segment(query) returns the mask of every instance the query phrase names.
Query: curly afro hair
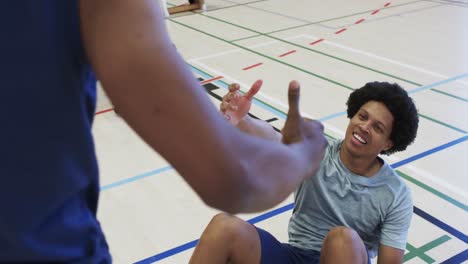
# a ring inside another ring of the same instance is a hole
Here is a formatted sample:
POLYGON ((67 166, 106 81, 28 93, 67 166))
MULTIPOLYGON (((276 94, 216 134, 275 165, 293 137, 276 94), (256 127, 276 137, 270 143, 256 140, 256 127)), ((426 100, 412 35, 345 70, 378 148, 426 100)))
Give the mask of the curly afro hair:
POLYGON ((417 132, 419 120, 418 113, 413 101, 406 91, 397 84, 392 84, 385 82, 370 82, 361 88, 354 90, 350 95, 347 102, 347 114, 348 118, 352 118, 359 110, 363 105, 370 101, 375 101, 383 103, 389 110, 393 116, 394 120, 390 137, 393 143, 393 147, 380 153, 388 155, 396 152, 405 150, 415 139, 417 132))

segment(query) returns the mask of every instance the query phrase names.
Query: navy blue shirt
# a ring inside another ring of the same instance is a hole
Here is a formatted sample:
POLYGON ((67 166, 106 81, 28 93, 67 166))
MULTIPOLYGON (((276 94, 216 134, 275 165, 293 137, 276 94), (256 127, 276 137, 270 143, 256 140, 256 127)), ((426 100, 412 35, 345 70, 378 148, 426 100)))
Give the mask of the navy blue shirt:
POLYGON ((96 79, 85 55, 80 32, 78 2, 74 0, 12 0, 0 2, 0 192, 0 262, 17 261, 21 263, 39 261, 46 262, 109 263, 110 259, 106 242, 96 217, 99 189, 98 172, 91 130, 95 109, 96 93, 96 79))

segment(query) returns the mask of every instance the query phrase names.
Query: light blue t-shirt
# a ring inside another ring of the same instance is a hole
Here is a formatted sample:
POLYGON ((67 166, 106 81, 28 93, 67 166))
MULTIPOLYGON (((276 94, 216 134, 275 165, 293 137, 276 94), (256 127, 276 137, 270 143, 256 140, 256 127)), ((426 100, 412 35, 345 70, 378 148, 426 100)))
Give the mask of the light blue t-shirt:
POLYGON ((338 154, 343 140, 330 140, 324 157, 316 175, 308 179, 301 184, 295 194, 295 205, 289 225, 289 243, 295 247, 320 251, 323 240, 328 232, 335 226, 346 226, 352 228, 359 234, 368 250, 369 256, 373 258, 377 255, 379 244, 405 250, 407 234, 411 220, 413 205, 410 190, 390 166, 385 162, 377 174, 371 177, 360 176, 353 173, 344 166, 338 154))

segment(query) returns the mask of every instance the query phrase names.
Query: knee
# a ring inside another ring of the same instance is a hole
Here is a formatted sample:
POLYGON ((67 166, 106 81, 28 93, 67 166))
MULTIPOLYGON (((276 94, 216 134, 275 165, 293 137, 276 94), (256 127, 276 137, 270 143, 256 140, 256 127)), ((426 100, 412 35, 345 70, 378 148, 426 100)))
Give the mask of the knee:
POLYGON ((324 259, 324 263, 343 263, 344 259, 348 260, 355 260, 347 263, 367 263, 367 254, 365 246, 362 240, 356 231, 351 228, 346 227, 342 226, 338 226, 330 230, 325 238, 323 243, 320 257, 324 259))
POLYGON ((228 241, 234 239, 237 235, 241 234, 245 224, 247 224, 242 220, 234 216, 224 213, 219 213, 213 217, 208 226, 205 233, 212 238, 217 239, 228 239, 228 241))
POLYGON ((328 246, 332 246, 351 245, 357 243, 359 243, 361 240, 359 236, 356 231, 351 228, 343 226, 339 226, 332 229, 331 229, 325 238, 324 243, 324 245, 328 246))

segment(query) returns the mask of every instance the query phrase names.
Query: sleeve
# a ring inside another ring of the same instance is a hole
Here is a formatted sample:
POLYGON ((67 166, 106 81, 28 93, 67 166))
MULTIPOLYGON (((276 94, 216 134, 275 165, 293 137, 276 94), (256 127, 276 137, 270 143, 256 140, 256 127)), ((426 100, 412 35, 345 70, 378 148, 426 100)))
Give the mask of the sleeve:
POLYGON ((386 216, 383 224, 381 230, 380 244, 391 247, 400 249, 405 250, 406 246, 408 232, 410 225, 413 213, 413 205, 412 196, 409 188, 405 185, 402 191, 395 194, 396 196, 395 202, 394 202, 386 216))

